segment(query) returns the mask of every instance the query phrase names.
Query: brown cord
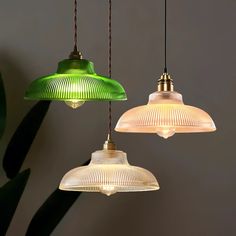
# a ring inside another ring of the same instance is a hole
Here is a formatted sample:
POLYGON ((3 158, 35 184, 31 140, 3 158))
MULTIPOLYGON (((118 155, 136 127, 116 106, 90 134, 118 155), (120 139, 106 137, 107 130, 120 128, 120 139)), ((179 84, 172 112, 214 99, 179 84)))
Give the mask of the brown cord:
POLYGON ((164 73, 167 73, 167 0, 165 0, 165 33, 164 31, 165 39, 164 51, 165 57, 164 55, 165 59, 164 73))
MULTIPOLYGON (((109 1, 108 8, 108 73, 110 79, 112 76, 112 0, 107 0, 109 1)), ((110 140, 112 137, 112 105, 111 101, 109 101, 108 110, 108 116, 109 122, 108 126, 109 136, 110 140)))
POLYGON ((109 40, 108 45, 109 43, 108 47, 109 49, 108 62, 108 72, 110 79, 112 76, 112 2, 113 1, 109 0, 109 4, 108 17, 108 42, 109 40))
POLYGON ((77 27, 78 29, 77 24, 77 0, 74 0, 74 52, 77 52, 78 48, 77 47, 78 42, 77 29, 78 31, 77 27))

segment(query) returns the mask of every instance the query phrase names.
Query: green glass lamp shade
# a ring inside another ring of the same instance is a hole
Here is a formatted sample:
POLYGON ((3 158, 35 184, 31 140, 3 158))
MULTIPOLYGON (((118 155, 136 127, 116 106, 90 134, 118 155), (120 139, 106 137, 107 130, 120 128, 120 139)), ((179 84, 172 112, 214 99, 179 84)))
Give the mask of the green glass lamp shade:
POLYGON ((107 77, 101 76, 96 74, 94 70, 94 66, 92 62, 82 59, 67 59, 59 62, 57 72, 53 74, 39 78, 32 82, 25 94, 25 99, 34 100, 55 100, 69 102, 79 101, 81 103, 88 101, 121 101, 127 99, 125 91, 121 84, 114 80, 107 77))

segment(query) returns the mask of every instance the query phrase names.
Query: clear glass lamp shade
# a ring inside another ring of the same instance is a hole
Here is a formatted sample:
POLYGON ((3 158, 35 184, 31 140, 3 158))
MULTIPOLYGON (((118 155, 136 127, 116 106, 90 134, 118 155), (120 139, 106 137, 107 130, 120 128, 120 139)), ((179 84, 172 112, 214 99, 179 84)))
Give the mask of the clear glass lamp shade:
POLYGON ((127 99, 125 91, 121 84, 114 80, 103 76, 97 75, 94 70, 94 66, 92 62, 82 59, 67 59, 62 61, 58 65, 58 69, 56 73, 46 76, 39 78, 32 82, 27 90, 25 95, 25 99, 36 100, 50 100, 65 101, 70 107, 75 108, 81 106, 84 102, 89 101, 121 101, 127 99))
POLYGON ((156 133, 160 136, 164 138, 170 137, 176 133, 183 133, 206 132, 211 132, 216 130, 215 124, 209 115, 204 111, 198 108, 191 106, 185 105, 182 99, 182 95, 176 92, 172 91, 168 91, 166 92, 155 92, 149 96, 149 101, 147 105, 140 106, 129 110, 122 115, 117 124, 115 130, 119 132, 149 133, 156 133))
POLYGON ((145 169, 136 166, 132 166, 128 163, 126 153, 116 150, 101 150, 93 153, 90 164, 86 166, 76 168, 68 172, 63 178, 61 182, 59 187, 61 190, 70 191, 99 192, 109 196, 115 193, 120 192, 129 192, 150 191, 159 190, 159 185, 156 179, 152 173, 145 169))

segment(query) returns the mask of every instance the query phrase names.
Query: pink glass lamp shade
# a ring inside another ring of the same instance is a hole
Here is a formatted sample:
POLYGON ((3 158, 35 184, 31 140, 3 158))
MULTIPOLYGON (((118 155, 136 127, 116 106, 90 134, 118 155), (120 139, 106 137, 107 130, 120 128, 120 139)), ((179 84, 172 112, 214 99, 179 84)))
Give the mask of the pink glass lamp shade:
POLYGON ((149 101, 147 105, 139 106, 129 110, 122 115, 117 124, 115 130, 119 132, 142 133, 156 133, 163 138, 167 138, 172 136, 176 133, 184 133, 207 132, 211 132, 216 130, 215 124, 209 115, 204 111, 198 108, 192 106, 186 105, 183 102, 182 95, 174 91, 173 81, 168 73, 164 73, 158 82, 158 88, 157 92, 152 93, 149 97, 149 101))

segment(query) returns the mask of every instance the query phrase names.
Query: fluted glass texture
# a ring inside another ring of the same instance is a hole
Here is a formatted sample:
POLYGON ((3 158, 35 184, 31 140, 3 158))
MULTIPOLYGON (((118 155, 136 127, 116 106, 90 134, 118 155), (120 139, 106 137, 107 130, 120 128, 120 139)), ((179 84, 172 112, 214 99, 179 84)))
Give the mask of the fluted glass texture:
POLYGON ((210 132, 216 130, 215 124, 209 115, 204 111, 198 108, 191 106, 185 105, 182 100, 182 95, 176 92, 157 92, 150 95, 148 104, 131 109, 124 113, 119 120, 116 126, 115 130, 119 132, 127 132, 150 133, 156 133, 161 136, 167 138, 171 136, 175 133, 210 132))
POLYGON ((57 73, 42 77, 33 81, 26 92, 25 97, 26 99, 37 100, 50 100, 69 101, 73 100, 80 101, 115 101, 126 100, 126 94, 124 89, 121 84, 114 80, 103 76, 97 75, 94 70, 93 63, 86 60, 68 59, 60 62, 58 68, 57 73))
POLYGON ((100 150, 102 151, 97 151, 92 154, 92 158, 90 163, 88 166, 80 167, 74 169, 68 172, 63 178, 59 187, 61 190, 72 191, 100 192, 109 196, 117 192, 129 192, 150 191, 159 190, 159 185, 156 179, 152 173, 145 169, 138 167, 130 165, 127 160, 126 153, 121 151, 113 150, 100 150))

